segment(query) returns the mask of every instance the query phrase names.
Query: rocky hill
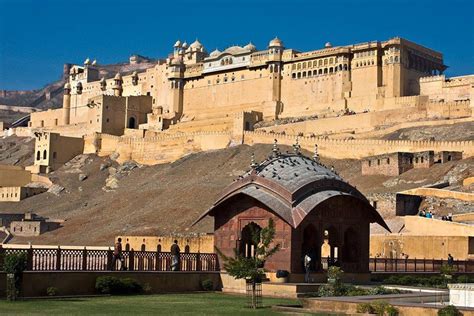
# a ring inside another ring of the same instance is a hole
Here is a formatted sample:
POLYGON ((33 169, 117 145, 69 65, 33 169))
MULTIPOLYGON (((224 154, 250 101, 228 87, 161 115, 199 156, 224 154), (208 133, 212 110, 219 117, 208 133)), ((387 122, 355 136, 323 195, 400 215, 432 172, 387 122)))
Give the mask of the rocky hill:
MULTIPOLYGON (((119 234, 152 235, 159 235, 175 233, 212 232, 213 226, 212 219, 208 219, 196 226, 190 226, 198 216, 211 206, 219 192, 249 168, 251 154, 255 153, 257 160, 261 160, 271 153, 271 145, 241 145, 226 149, 192 154, 173 163, 151 166, 142 166, 130 161, 120 166, 113 160, 92 155, 80 155, 58 170, 49 175, 55 185, 48 192, 26 199, 18 203, 0 203, 0 212, 5 213, 30 211, 46 217, 66 220, 60 229, 32 238, 14 238, 12 242, 32 242, 36 244, 99 245, 108 245, 112 243, 113 237, 119 234)), ((413 169, 397 177, 377 176, 360 176, 360 162, 355 160, 332 160, 322 159, 323 163, 334 166, 344 179, 368 195, 389 195, 399 191, 445 180, 451 176, 454 185, 467 175, 474 175, 474 159, 452 162, 427 169, 413 169)), ((394 228, 399 224, 391 212, 381 212, 394 228)), ((292 149, 281 145, 283 151, 292 149)))

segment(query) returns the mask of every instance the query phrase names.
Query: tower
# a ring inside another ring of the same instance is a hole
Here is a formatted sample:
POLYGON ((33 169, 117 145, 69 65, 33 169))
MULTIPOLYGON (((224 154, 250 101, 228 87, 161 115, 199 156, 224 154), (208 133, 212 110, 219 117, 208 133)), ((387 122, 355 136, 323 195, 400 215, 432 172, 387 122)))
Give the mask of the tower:
POLYGON ((70 117, 71 97, 71 86, 69 82, 67 82, 64 87, 63 106, 63 125, 67 125, 70 124, 70 117))
POLYGON ((282 54, 284 49, 283 42, 279 38, 275 37, 274 39, 270 41, 268 46, 269 54, 268 64, 269 76, 271 80, 272 87, 271 88, 271 93, 270 100, 276 102, 275 117, 276 118, 280 112, 281 94, 281 83, 282 75, 281 77, 282 65, 282 54))
POLYGON ((117 73, 114 78, 114 84, 112 88, 114 92, 114 96, 122 96, 123 89, 122 84, 122 77, 120 73, 117 73))

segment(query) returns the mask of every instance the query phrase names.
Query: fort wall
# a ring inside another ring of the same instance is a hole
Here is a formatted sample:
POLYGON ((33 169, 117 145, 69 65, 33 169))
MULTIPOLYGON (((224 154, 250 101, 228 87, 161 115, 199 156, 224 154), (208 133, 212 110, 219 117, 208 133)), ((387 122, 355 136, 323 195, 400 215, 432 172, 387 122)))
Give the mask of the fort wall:
MULTIPOLYGON (((101 156, 109 155, 115 152, 119 154, 118 162, 133 160, 145 164, 152 164, 172 162, 190 153, 202 151, 220 149, 237 144, 253 145, 258 143, 271 144, 276 138, 279 144, 292 146, 297 137, 293 135, 274 134, 255 131, 244 131, 242 135, 234 135, 230 132, 203 132, 169 135, 161 134, 160 136, 140 138, 128 137, 120 137, 104 134, 86 137, 85 142, 86 153, 97 153, 101 156)), ((474 141, 420 141, 398 140, 350 139, 330 139, 319 137, 298 137, 300 145, 308 151, 313 151, 316 143, 321 155, 329 158, 342 159, 360 159, 364 157, 384 154, 388 152, 451 151, 462 151, 464 157, 474 156, 474 141)))

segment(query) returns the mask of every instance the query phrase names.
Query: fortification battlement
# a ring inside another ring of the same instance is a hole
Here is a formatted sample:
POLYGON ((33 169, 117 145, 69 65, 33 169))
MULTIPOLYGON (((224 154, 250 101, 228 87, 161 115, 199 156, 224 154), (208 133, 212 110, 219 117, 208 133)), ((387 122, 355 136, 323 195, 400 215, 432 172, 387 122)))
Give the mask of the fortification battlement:
POLYGON ((439 81, 445 81, 446 78, 445 75, 434 75, 436 76, 432 76, 422 77, 419 79, 420 83, 430 82, 439 81))

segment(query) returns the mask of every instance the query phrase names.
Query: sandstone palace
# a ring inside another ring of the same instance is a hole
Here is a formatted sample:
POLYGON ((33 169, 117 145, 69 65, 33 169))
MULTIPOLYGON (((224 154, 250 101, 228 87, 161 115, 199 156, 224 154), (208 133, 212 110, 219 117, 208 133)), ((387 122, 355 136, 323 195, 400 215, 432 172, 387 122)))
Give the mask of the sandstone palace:
MULTIPOLYGON (((330 134, 410 120, 468 117, 472 115, 471 101, 473 97, 474 76, 447 78, 443 75, 446 67, 441 53, 401 38, 342 46, 333 46, 329 43, 317 50, 302 52, 286 47, 279 38, 270 41, 266 49, 260 51, 251 43, 244 46, 232 46, 222 51, 216 49, 210 53, 197 39, 191 44, 179 41, 174 44, 173 51, 166 59, 153 60, 149 67, 138 71, 131 71, 108 78, 102 76, 96 61, 85 60, 84 65, 67 65, 68 78, 64 88, 63 108, 33 113, 29 124, 31 129, 58 133, 62 136, 80 137, 95 134, 94 139, 85 139, 84 152, 95 152, 107 154, 128 141, 127 158, 145 162, 166 161, 157 153, 145 152, 133 143, 139 138, 146 140, 202 132, 241 134, 246 131, 257 131, 256 123, 295 118, 315 120, 311 128, 306 125, 288 129, 295 135, 330 134), (121 136, 108 150, 106 137, 121 136), (350 114, 367 114, 350 122, 350 114), (135 155, 140 150, 140 156, 135 155)), ((231 139, 205 141, 194 138, 200 149, 226 146, 231 139)), ((133 64, 140 63, 144 58, 135 54, 129 61, 133 64)), ((361 156, 388 152, 386 148, 380 152, 370 150, 361 156)), ((38 154, 37 160, 49 159, 50 154, 38 154)), ((177 158, 184 152, 173 154, 177 158)), ((272 132, 279 133, 277 126, 272 132)), ((269 132, 260 128, 259 132, 269 132)))

